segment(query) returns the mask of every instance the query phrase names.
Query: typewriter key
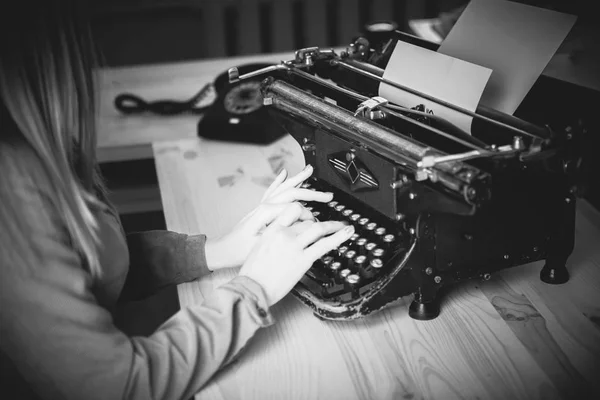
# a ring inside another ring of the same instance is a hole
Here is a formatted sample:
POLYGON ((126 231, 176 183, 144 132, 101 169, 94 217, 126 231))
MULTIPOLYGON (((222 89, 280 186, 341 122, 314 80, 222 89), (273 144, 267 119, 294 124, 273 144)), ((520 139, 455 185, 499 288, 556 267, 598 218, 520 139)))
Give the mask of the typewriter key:
POLYGON ((339 246, 337 250, 339 255, 342 256, 348 251, 348 246, 339 246))
POLYGON ((378 257, 376 258, 382 257, 385 253, 385 251, 381 248, 376 248, 372 250, 371 253, 373 257, 378 257))
POLYGON ((358 255, 354 260, 354 264, 356 269, 357 269, 361 276, 362 276, 366 279, 370 279, 374 276, 374 272, 372 268, 368 268, 367 259, 367 257, 363 255, 358 255))
POLYGON ((351 293, 353 298, 357 298, 359 294, 359 286, 360 278, 358 274, 350 274, 346 276, 344 284, 345 289, 351 293))
POLYGON ((318 211, 313 211, 312 213, 313 217, 317 218, 320 214, 320 212, 318 211))
POLYGON ((348 250, 345 254, 345 257, 351 259, 349 258, 353 258, 356 254, 356 251, 352 250, 348 250))
POLYGON ((321 259, 322 262, 326 267, 331 265, 334 259, 332 256, 323 256, 321 259))
POLYGON ((383 267, 383 263, 382 263, 381 259, 375 258, 370 261, 370 266, 375 269, 378 270, 382 268, 383 267))
POLYGON ((390 244, 395 241, 395 236, 392 234, 388 234, 383 237, 383 239, 384 243, 389 244, 390 244))
POLYGON ((301 188, 304 188, 305 189, 310 187, 311 186, 310 183, 306 182, 305 182, 301 184, 301 188))
POLYGON ((370 222, 366 225, 365 230, 365 235, 371 238, 374 238, 374 230, 376 229, 377 225, 377 224, 373 222, 370 222))
POLYGON ((334 207, 335 211, 340 212, 342 212, 345 208, 345 206, 340 204, 339 204, 334 207))
POLYGON ((360 269, 364 268, 367 258, 363 255, 359 255, 355 257, 354 262, 355 267, 360 269))
POLYGON ((359 234, 355 233, 350 237, 350 239, 348 240, 353 241, 357 241, 355 240, 359 239, 359 234))
POLYGON ((332 201, 328 203, 327 206, 331 208, 333 208, 337 206, 338 204, 338 202, 336 201, 332 201))
POLYGON ((350 220, 353 222, 355 222, 359 220, 361 216, 359 215, 361 214, 353 214, 350 216, 350 220))
POLYGON ((341 263, 338 261, 333 261, 329 266, 330 270, 334 271, 338 271, 341 267, 341 263))
POLYGON ((372 242, 370 242, 365 245, 365 249, 366 251, 370 251, 376 248, 377 246, 377 244, 372 242))
POLYGON ((367 242, 367 239, 363 237, 361 237, 356 240, 357 252, 360 254, 364 254, 366 253, 365 246, 367 242))
POLYGON ((377 227, 375 231, 375 235, 378 237, 383 237, 386 233, 386 229, 383 227, 377 227))
POLYGON ((344 279, 349 275, 351 274, 351 273, 350 269, 347 268, 340 271, 340 276, 343 280, 344 279))
POLYGON ((351 214, 352 216, 353 210, 349 209, 345 209, 344 211, 343 209, 342 215, 345 217, 349 217, 351 214))
POLYGON ((308 207, 304 207, 309 211, 312 211, 313 209, 313 207, 311 206, 306 206, 308 207))
POLYGON ((369 219, 365 217, 358 219, 358 225, 361 227, 365 227, 366 225, 369 221, 369 219))

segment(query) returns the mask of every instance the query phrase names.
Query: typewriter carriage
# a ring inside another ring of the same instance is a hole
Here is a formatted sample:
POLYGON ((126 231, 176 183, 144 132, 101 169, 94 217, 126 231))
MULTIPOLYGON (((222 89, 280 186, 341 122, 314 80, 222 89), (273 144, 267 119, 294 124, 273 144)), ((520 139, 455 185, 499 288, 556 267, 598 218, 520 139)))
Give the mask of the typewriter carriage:
MULTIPOLYGON (((586 131, 582 121, 552 129, 480 107, 474 115, 473 137, 441 121, 432 120, 423 110, 399 109, 376 98, 376 89, 395 40, 417 40, 409 35, 395 32, 374 46, 361 36, 339 57, 333 50, 299 49, 294 59, 261 72, 269 74, 262 84, 263 97, 272 114, 298 142, 304 153, 306 161, 315 167, 315 176, 395 225, 397 235, 407 236, 411 246, 389 260, 393 265, 383 277, 357 298, 343 300, 338 297, 326 302, 318 296, 320 288, 300 283, 293 292, 320 317, 327 319, 352 319, 367 315, 384 307, 403 296, 415 294, 408 313, 415 319, 433 319, 439 314, 439 288, 472 278, 488 279, 496 271, 540 260, 547 260, 539 275, 544 282, 558 284, 568 281, 567 260, 574 246, 575 203, 580 170, 582 141, 586 131)), ((240 79, 232 68, 229 78, 240 79)))

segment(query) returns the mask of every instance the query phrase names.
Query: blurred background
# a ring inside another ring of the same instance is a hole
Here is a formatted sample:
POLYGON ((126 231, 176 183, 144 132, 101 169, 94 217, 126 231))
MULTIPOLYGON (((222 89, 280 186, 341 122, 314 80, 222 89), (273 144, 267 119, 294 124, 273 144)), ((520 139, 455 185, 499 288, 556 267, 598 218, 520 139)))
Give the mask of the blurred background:
POLYGON ((398 24, 399 29, 409 32, 409 20, 432 18, 466 3, 464 0, 107 0, 100 2, 94 2, 93 25, 97 40, 104 54, 106 63, 111 66, 120 66, 144 63, 163 62, 287 51, 309 46, 336 46, 348 44, 367 22, 378 20, 391 20, 398 24))

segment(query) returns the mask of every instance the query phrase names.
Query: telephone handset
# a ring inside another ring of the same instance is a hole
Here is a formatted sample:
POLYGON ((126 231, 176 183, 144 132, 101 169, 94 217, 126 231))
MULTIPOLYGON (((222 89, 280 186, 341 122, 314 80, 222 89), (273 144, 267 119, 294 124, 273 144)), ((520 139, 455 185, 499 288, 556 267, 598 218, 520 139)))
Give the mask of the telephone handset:
MULTIPOLYGON (((269 117, 263 105, 260 89, 260 82, 263 78, 250 79, 230 84, 227 70, 216 78, 214 82, 206 85, 197 93, 186 101, 168 100, 146 101, 135 95, 128 93, 119 94, 115 99, 115 107, 124 114, 130 115, 148 112, 160 115, 175 115, 187 113, 202 115, 197 127, 198 135, 205 138, 216 140, 266 144, 273 142, 286 133, 280 125, 269 117), (216 96, 214 101, 207 105, 202 105, 214 90, 216 96)), ((260 63, 242 65, 237 68, 241 75, 271 65, 260 63)))

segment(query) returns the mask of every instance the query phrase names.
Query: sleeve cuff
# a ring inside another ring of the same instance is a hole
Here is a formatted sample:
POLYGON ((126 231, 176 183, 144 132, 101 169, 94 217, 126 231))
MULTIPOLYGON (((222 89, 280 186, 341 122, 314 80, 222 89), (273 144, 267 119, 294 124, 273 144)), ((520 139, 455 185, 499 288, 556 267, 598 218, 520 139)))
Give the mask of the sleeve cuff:
POLYGON ((208 267, 205 248, 206 244, 206 235, 199 234, 197 235, 188 235, 186 239, 186 254, 188 258, 187 265, 192 266, 192 269, 200 272, 196 276, 201 277, 210 274, 212 271, 208 267))
POLYGON ((243 276, 237 276, 227 283, 221 286, 222 289, 233 290, 241 295, 243 299, 249 301, 249 310, 256 323, 262 327, 266 327, 274 324, 274 319, 269 309, 265 293, 261 285, 249 277, 243 276))

